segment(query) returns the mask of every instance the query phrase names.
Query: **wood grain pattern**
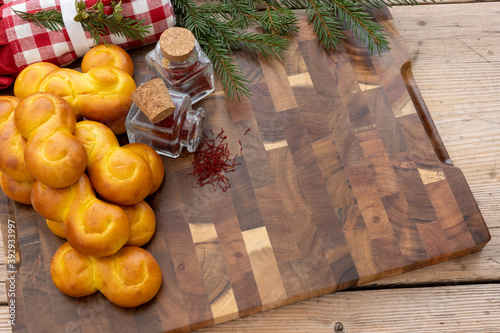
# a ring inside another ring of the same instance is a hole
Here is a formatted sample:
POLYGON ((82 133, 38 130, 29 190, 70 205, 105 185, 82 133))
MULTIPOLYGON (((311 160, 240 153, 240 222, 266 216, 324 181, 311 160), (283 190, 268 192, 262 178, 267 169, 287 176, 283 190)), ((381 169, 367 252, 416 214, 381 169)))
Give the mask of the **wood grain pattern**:
POLYGON ((497 332, 500 313, 500 284, 484 284, 473 286, 444 286, 429 288, 422 287, 403 289, 396 288, 392 289, 353 291, 343 291, 306 301, 297 303, 278 309, 257 314, 251 317, 225 323, 213 328, 202 329, 196 332, 202 333, 215 332, 222 333, 245 332, 274 333, 289 333, 293 321, 293 332, 309 332, 328 333, 335 332, 336 325, 341 322, 344 332, 368 333, 377 332, 405 333, 410 332, 497 332), (474 305, 466 310, 462 309, 464 304, 474 305))
MULTIPOLYGON (((387 53, 381 58, 371 57, 358 42, 348 40, 343 50, 328 55, 320 49, 307 27, 303 27, 294 53, 282 64, 274 62, 275 72, 266 75, 268 65, 242 54, 237 55, 237 61, 245 63, 252 78, 252 97, 239 104, 225 104, 223 96, 215 93, 202 103, 209 113, 209 128, 225 127, 233 151, 239 151, 238 140, 242 141, 244 158, 237 160, 242 163, 230 177, 232 188, 227 192, 214 192, 209 188, 193 188, 187 156, 178 160, 165 160, 167 177, 159 192, 148 199, 159 220, 157 233, 148 248, 158 260, 164 273, 164 284, 160 293, 153 301, 133 311, 114 307, 99 294, 76 300, 61 295, 51 283, 47 268, 51 255, 61 242, 47 230, 42 220, 27 206, 15 205, 10 213, 19 224, 19 237, 23 262, 19 275, 18 329, 32 331, 55 331, 63 327, 81 327, 85 332, 125 328, 135 331, 187 331, 263 310, 345 288, 477 251, 489 240, 489 234, 460 170, 443 162, 435 152, 436 141, 430 140, 415 107, 411 107, 410 94, 397 66, 408 60, 403 51, 387 53), (290 103, 289 96, 279 95, 276 79, 283 79, 287 78, 296 103, 290 103), (42 318, 55 318, 58 310, 67 314, 52 321, 42 318)), ((388 12, 379 12, 382 23, 391 21, 388 12)), ((388 24, 387 29, 397 46, 397 34, 388 24)))

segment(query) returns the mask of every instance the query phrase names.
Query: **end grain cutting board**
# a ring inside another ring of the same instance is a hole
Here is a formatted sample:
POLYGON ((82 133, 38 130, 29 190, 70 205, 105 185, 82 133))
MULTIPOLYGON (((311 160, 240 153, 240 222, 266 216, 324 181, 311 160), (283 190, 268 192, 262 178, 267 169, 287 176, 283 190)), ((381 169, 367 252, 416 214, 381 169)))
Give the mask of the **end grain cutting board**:
MULTIPOLYGON (((142 332, 187 331, 211 325, 458 257, 480 250, 489 241, 489 233, 461 171, 451 164, 412 77, 408 55, 386 9, 376 13, 379 22, 385 25, 392 49, 381 56, 373 55, 353 37, 346 40, 343 49, 329 53, 323 51, 305 18, 301 17, 301 28, 283 62, 246 52, 237 53, 236 58, 250 82, 252 97, 228 104, 220 88, 200 104, 208 113, 207 133, 224 129, 232 154, 244 150, 234 173, 228 173, 231 187, 226 193, 208 186, 198 188, 191 172, 190 155, 175 160, 165 158, 166 178, 160 190, 148 199, 157 216, 157 232, 146 248, 159 260, 164 276, 162 288, 154 300, 139 308, 126 309, 115 306, 98 293, 81 299, 66 297, 57 290, 50 279, 49 266, 52 255, 63 242, 49 231, 43 219, 30 207, 10 202, 2 195, 1 216, 6 244, 5 220, 16 220, 22 262, 16 276, 16 331, 41 332, 142 332)), ((136 82, 142 82, 146 76, 144 55, 152 46, 131 52, 136 64, 136 82)))

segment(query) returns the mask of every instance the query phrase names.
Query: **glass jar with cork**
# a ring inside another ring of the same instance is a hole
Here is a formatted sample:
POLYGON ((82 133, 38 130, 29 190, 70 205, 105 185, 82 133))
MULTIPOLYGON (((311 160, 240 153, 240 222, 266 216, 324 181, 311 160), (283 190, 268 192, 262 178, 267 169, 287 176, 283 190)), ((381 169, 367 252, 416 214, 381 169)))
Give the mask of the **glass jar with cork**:
POLYGON ((205 118, 205 110, 201 107, 193 110, 190 97, 186 94, 173 90, 169 90, 161 78, 157 78, 140 85, 131 96, 133 103, 125 122, 128 137, 130 142, 139 142, 149 145, 162 155, 174 158, 179 157, 184 147, 190 152, 196 151, 203 137, 205 118))
POLYGON ((193 33, 187 29, 179 27, 173 27, 164 31, 154 49, 146 55, 146 61, 149 72, 152 78, 162 78, 169 89, 179 91, 189 95, 193 104, 200 100, 209 94, 214 91, 214 78, 213 65, 201 48, 193 33))

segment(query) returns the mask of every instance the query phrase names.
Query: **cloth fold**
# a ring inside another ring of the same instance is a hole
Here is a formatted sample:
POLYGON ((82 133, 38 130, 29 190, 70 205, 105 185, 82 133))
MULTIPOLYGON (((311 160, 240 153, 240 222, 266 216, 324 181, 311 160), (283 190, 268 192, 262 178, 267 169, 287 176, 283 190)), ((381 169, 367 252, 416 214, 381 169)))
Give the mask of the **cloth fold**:
MULTIPOLYGON (((5 28, 2 17, 2 11, 0 10, 0 89, 4 89, 8 87, 13 83, 18 71, 17 67, 14 60, 12 51, 11 51, 10 47, 5 30, 5 28)), ((3 8, 4 2, 3 0, 0 0, 0 8, 3 8)))
MULTIPOLYGON (((74 6, 74 0, 15 0, 11 2, 0 1, 0 89, 4 89, 12 85, 18 73, 31 63, 42 61, 50 62, 62 67, 68 65, 82 55, 82 51, 94 45, 89 33, 85 32, 86 38, 76 38, 68 35, 66 28, 59 31, 51 31, 45 28, 41 28, 32 23, 25 21, 13 12, 11 8, 24 12, 33 13, 45 9, 54 9, 61 10, 61 1, 70 2, 74 6), (72 41, 78 40, 78 45, 73 45, 72 41)), ((131 0, 122 2, 123 16, 133 18, 138 20, 145 19, 144 24, 151 26, 144 42, 114 35, 105 36, 106 41, 111 44, 115 44, 125 49, 130 49, 158 41, 162 32, 175 25, 175 17, 170 0, 131 0)), ((86 0, 86 4, 93 4, 96 0, 86 0)))

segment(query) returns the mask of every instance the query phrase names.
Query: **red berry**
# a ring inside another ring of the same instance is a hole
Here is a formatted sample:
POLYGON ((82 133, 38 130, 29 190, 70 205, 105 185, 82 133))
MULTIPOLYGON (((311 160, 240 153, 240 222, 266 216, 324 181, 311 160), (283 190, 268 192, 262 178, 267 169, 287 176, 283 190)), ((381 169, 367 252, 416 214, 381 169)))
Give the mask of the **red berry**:
POLYGON ((102 0, 103 5, 106 6, 111 6, 111 4, 112 0, 102 0))
POLYGON ((106 15, 110 15, 112 14, 114 10, 112 6, 105 6, 103 9, 103 13, 106 15))
POLYGON ((87 0, 86 2, 87 8, 90 8, 94 6, 97 2, 97 0, 87 0))

